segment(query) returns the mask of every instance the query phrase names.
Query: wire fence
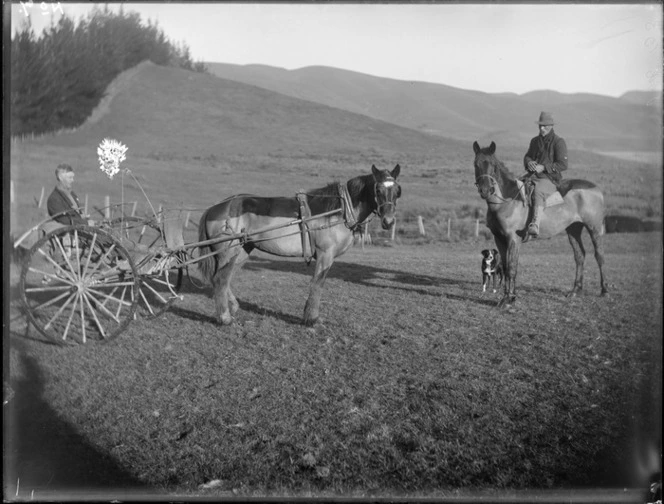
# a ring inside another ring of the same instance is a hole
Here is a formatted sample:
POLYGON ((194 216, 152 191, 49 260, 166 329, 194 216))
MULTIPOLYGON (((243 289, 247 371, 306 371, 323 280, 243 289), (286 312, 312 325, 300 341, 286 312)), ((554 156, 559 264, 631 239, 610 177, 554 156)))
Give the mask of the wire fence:
MULTIPOLYGON (((421 215, 396 218, 396 224, 389 230, 383 230, 378 219, 373 220, 362 227, 356 237, 356 242, 363 246, 373 244, 377 241, 413 241, 417 242, 440 241, 458 241, 482 238, 490 239, 491 235, 485 224, 484 218, 458 218, 453 211, 449 217, 425 218, 421 215)), ((141 217, 150 218, 155 216, 147 203, 142 205, 137 201, 115 203, 109 195, 92 197, 88 193, 80 197, 83 215, 93 220, 114 220, 123 217, 141 217)), ((182 208, 172 209, 159 206, 157 218, 167 211, 178 211, 184 230, 197 230, 198 220, 205 208, 182 208)), ((28 200, 28 205, 35 209, 34 218, 47 217, 46 201, 48 196, 45 187, 41 187, 39 194, 28 200)), ((11 229, 17 232, 17 210, 14 183, 12 180, 10 184, 11 216, 11 229)), ((34 221, 26 224, 33 225, 34 221)))

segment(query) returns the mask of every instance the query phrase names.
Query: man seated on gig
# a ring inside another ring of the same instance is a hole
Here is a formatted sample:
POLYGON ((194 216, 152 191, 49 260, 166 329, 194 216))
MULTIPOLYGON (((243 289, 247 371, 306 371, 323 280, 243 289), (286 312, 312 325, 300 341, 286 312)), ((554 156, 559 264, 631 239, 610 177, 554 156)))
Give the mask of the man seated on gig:
POLYGON ((538 122, 540 134, 532 139, 524 159, 524 165, 527 172, 527 177, 534 184, 533 201, 534 206, 532 220, 528 228, 528 234, 535 236, 539 235, 539 225, 545 202, 545 195, 552 193, 556 190, 556 186, 562 179, 562 171, 566 170, 568 165, 566 141, 562 138, 556 135, 553 129, 554 122, 551 112, 541 112, 538 122))
POLYGON ((47 202, 47 208, 49 216, 55 216, 54 220, 59 223, 65 225, 72 225, 76 224, 89 225, 94 225, 94 221, 86 218, 83 214, 79 199, 72 187, 75 175, 73 170, 69 164, 59 164, 55 170, 55 174, 57 181, 56 185, 52 192, 49 196, 47 202))

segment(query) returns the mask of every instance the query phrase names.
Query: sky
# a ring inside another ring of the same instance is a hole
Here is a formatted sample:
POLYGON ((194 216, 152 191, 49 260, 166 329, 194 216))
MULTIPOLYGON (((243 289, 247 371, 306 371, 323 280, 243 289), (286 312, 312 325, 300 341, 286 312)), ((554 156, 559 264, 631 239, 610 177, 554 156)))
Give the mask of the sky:
MULTIPOLYGON (((509 4, 427 3, 423 4, 347 3, 340 4, 284 3, 124 3, 124 10, 138 12, 143 21, 155 20, 171 42, 188 44, 193 61, 245 64, 264 64, 291 70, 317 64, 402 80, 430 82, 491 93, 506 92, 522 93, 545 89, 568 93, 586 92, 617 97, 630 90, 662 90, 662 4, 509 4)), ((29 16, 37 34, 63 13, 76 20, 90 12, 94 4, 54 2, 12 4, 12 26, 14 30, 29 16)), ((113 11, 119 10, 119 3, 108 3, 113 11)))

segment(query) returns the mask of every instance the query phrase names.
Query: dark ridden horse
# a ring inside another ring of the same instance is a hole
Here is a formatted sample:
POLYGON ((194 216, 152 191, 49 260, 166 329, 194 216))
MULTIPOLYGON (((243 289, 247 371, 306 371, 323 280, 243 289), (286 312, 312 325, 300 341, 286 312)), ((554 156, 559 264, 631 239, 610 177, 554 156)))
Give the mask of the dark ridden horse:
POLYGON ((220 238, 201 247, 202 258, 198 263, 201 272, 213 285, 217 321, 222 324, 230 324, 239 306, 230 286, 233 275, 254 249, 279 256, 315 258, 316 264, 304 313, 304 323, 311 326, 318 320, 321 290, 334 259, 345 252, 353 244, 353 232, 374 213, 378 214, 384 229, 389 229, 395 222, 396 201, 401 196, 401 187, 396 181, 401 168, 397 164, 392 171, 378 170, 374 165, 370 174, 356 177, 344 183, 336 183, 292 197, 262 197, 243 194, 233 196, 204 211, 199 226, 200 243, 220 238), (293 223, 310 216, 303 225, 293 223))
MULTIPOLYGON (((476 185, 481 196, 487 203, 487 226, 493 234, 502 259, 505 278, 504 294, 498 306, 512 303, 516 298, 516 280, 520 245, 527 237, 526 228, 530 206, 517 184, 517 179, 495 155, 496 146, 493 141, 489 147, 481 148, 476 141, 473 146, 475 154, 474 164, 476 185)), ((574 296, 582 289, 585 252, 581 236, 584 226, 588 231, 595 250, 595 258, 599 267, 601 288, 601 296, 608 292, 603 270, 604 260, 602 246, 603 224, 605 212, 603 194, 595 184, 581 179, 565 179, 556 187, 563 199, 563 203, 545 208, 541 218, 539 238, 549 238, 566 230, 573 251, 576 267, 576 274, 573 287, 567 296, 574 296)))

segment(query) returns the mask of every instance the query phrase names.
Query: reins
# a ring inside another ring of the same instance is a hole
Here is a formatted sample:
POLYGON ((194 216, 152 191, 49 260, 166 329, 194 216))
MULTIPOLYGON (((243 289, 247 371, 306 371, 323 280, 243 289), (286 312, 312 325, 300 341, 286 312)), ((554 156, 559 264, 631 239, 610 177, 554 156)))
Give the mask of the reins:
POLYGON ((488 174, 483 174, 475 178, 476 180, 475 184, 478 188, 479 193, 479 186, 478 182, 481 178, 485 177, 490 179, 492 192, 486 199, 487 203, 491 204, 498 205, 513 201, 516 199, 514 198, 504 198, 503 196, 496 194, 495 189, 496 185, 499 187, 498 181, 492 176, 488 174), (496 202, 487 200, 491 197, 495 197, 502 201, 496 202))

